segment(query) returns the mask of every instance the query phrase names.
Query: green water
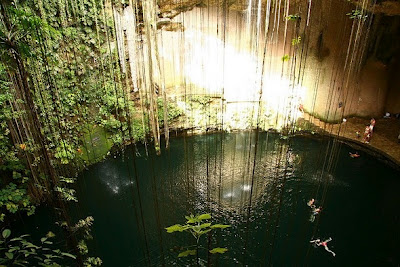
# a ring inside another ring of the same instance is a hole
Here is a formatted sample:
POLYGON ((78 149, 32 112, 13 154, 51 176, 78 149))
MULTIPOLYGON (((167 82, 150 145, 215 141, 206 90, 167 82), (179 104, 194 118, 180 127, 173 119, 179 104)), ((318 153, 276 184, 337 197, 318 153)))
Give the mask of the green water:
POLYGON ((354 149, 332 139, 322 140, 299 137, 283 140, 278 135, 261 133, 256 143, 255 133, 234 133, 172 138, 170 151, 162 151, 161 156, 147 155, 143 147, 137 147, 135 160, 136 170, 130 148, 121 153, 91 167, 82 173, 76 186, 79 203, 70 209, 74 217, 94 216, 95 220, 93 228, 94 239, 88 243, 92 249, 91 254, 101 256, 105 266, 179 266, 197 265, 193 258, 178 258, 181 247, 194 244, 194 239, 187 233, 167 234, 164 228, 173 224, 185 222, 184 215, 211 212, 214 222, 230 224, 231 228, 215 231, 211 236, 204 236, 200 244, 204 247, 225 247, 229 249, 225 254, 208 256, 204 251, 199 253, 200 265, 225 266, 394 266, 400 265, 399 244, 400 173, 361 151, 361 158, 353 159, 347 154, 354 149), (330 238, 334 239, 327 244, 336 254, 335 258, 321 247, 313 247, 308 241, 317 238, 330 238), (305 202, 315 197, 317 206, 322 206, 323 210, 312 223, 310 219, 311 211, 305 202))

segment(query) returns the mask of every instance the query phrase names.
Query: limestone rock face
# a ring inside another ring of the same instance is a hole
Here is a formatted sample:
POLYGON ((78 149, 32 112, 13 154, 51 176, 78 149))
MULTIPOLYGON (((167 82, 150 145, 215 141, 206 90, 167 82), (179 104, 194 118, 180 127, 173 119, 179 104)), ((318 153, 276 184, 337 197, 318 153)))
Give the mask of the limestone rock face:
POLYGON ((397 74, 399 69, 400 20, 399 11, 400 1, 379 1, 373 6, 362 6, 362 1, 342 1, 338 0, 318 1, 283 1, 280 6, 274 1, 245 0, 232 1, 173 0, 175 1, 159 1, 157 10, 158 48, 162 79, 169 93, 175 95, 189 91, 194 94, 209 94, 220 95, 228 103, 243 101, 264 101, 267 109, 275 109, 282 113, 293 112, 300 103, 304 110, 325 121, 338 121, 347 116, 379 116, 386 111, 393 113, 400 112, 400 81, 397 74))

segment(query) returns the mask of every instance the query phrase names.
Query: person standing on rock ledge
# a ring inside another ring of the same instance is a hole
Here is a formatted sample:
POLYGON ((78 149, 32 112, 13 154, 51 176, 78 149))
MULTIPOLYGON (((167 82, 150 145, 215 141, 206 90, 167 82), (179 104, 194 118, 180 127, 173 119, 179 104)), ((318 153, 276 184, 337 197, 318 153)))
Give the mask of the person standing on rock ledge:
POLYGON ((369 125, 366 125, 366 128, 365 128, 363 141, 366 143, 370 143, 369 142, 371 136, 370 132, 370 128, 369 125))
POLYGON ((370 130, 371 136, 374 129, 376 122, 376 121, 373 117, 370 121, 370 125, 369 128, 370 126, 370 130))

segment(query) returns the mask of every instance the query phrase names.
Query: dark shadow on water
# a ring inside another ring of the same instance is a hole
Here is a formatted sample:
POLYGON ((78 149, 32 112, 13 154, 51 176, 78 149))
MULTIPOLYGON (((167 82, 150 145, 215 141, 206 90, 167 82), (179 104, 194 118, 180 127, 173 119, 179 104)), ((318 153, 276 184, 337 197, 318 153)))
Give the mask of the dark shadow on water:
MULTIPOLYGON (((71 207, 71 214, 76 218, 87 216, 94 216, 93 237, 91 254, 102 257, 105 266, 163 266, 184 266, 194 264, 193 259, 177 257, 183 246, 192 245, 195 241, 186 233, 169 234, 162 228, 178 223, 185 223, 184 215, 211 212, 214 222, 230 224, 231 228, 216 231, 211 237, 211 247, 225 247, 229 249, 225 254, 210 257, 212 266, 398 266, 400 262, 398 251, 400 198, 398 192, 400 185, 400 173, 365 153, 360 152, 361 158, 354 159, 349 157, 350 147, 344 144, 338 144, 330 139, 325 140, 297 137, 281 140, 277 134, 261 133, 256 147, 253 133, 234 133, 172 138, 170 151, 162 151, 161 156, 147 155, 143 147, 139 147, 136 159, 137 177, 133 168, 131 150, 127 149, 123 155, 118 155, 92 166, 81 174, 77 183, 77 193, 80 203, 71 207), (308 241, 317 238, 333 238, 328 247, 336 253, 335 258, 321 247, 314 248, 308 241), (322 206, 322 212, 316 216, 314 222, 310 222, 311 209, 305 203, 315 197, 317 206, 322 206)), ((202 250, 200 265, 207 266, 207 254, 202 250)), ((35 218, 47 215, 43 208, 35 218)), ((207 241, 205 237, 200 244, 207 248, 207 241)), ((33 218, 25 224, 35 225, 33 218)), ((48 221, 42 227, 53 223, 48 221)))

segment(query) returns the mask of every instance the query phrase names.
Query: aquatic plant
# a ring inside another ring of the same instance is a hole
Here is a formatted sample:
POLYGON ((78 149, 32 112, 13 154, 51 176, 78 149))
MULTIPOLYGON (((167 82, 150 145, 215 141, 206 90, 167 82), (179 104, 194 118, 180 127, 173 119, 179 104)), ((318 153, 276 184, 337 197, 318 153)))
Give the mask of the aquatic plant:
MULTIPOLYGON (((193 236, 196 241, 196 244, 192 246, 188 246, 185 251, 179 253, 178 257, 196 256, 198 261, 198 253, 199 249, 206 249, 198 245, 201 236, 205 234, 210 232, 215 229, 224 229, 230 227, 230 225, 218 224, 213 224, 205 221, 211 219, 211 214, 203 214, 195 216, 191 214, 190 216, 185 216, 186 220, 187 218, 186 224, 180 225, 182 224, 176 224, 169 227, 165 228, 168 233, 181 232, 189 232, 193 236)), ((226 248, 217 247, 212 249, 207 252, 214 254, 218 253, 222 254, 229 250, 226 248)))

